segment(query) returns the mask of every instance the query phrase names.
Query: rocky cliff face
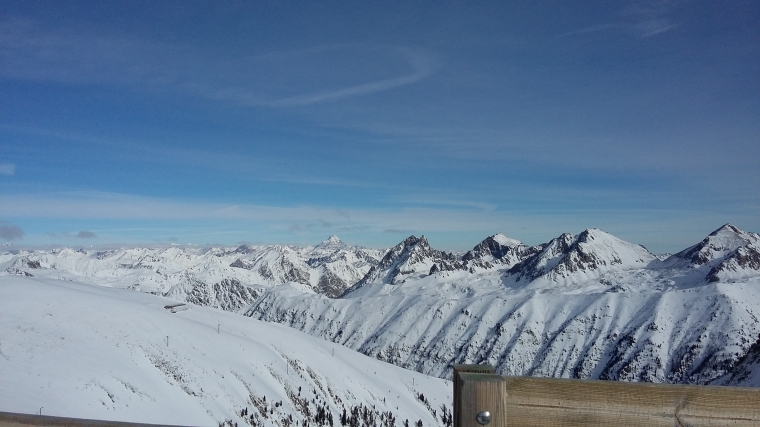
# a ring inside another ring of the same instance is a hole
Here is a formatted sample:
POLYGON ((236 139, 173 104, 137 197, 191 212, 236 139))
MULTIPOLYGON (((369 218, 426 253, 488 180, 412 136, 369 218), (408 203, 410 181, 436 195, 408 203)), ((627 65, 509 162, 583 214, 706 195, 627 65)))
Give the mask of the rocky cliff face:
POLYGON ((233 312, 240 312, 248 307, 263 293, 261 288, 257 289, 244 285, 236 279, 224 279, 214 284, 210 284, 196 279, 192 277, 188 277, 187 281, 173 286, 164 296, 197 305, 203 306, 207 306, 233 312))
POLYGON ((367 284, 372 283, 396 284, 411 280, 429 275, 435 263, 455 263, 459 261, 456 255, 432 249, 424 235, 420 237, 410 236, 386 252, 385 256, 358 282, 343 294, 348 295, 367 284))
POLYGON ((487 269, 497 266, 511 267, 540 251, 542 247, 531 247, 524 245, 519 241, 508 237, 500 233, 488 237, 481 242, 472 249, 463 255, 462 260, 464 265, 469 271, 474 273, 476 268, 487 269))

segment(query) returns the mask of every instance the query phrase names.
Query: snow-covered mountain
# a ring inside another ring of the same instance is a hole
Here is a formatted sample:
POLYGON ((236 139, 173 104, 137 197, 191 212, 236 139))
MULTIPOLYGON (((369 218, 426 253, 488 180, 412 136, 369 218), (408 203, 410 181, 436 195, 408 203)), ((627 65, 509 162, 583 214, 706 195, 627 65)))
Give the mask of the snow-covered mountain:
POLYGON ((388 252, 381 262, 337 301, 317 295, 296 295, 275 290, 266 291, 246 312, 248 316, 284 324, 339 343, 368 355, 432 375, 449 377, 451 363, 491 363, 504 374, 706 384, 727 374, 748 351, 760 332, 760 270, 752 260, 759 236, 726 224, 697 245, 662 261, 641 246, 626 242, 595 228, 576 235, 564 234, 546 244, 528 248, 518 242, 492 236, 458 260, 430 248, 426 240, 411 236, 388 252), (484 262, 477 268, 466 267, 479 255, 484 262))
POLYGON ((544 245, 538 253, 529 257, 512 267, 509 271, 516 281, 534 282, 538 280, 542 284, 559 284, 566 281, 576 283, 593 279, 608 271, 623 270, 645 267, 656 258, 644 247, 623 241, 609 234, 597 229, 588 229, 575 236, 566 233, 544 245))
POLYGON ((491 235, 462 256, 433 249, 425 237, 410 236, 387 251, 350 247, 334 237, 314 247, 281 246, 195 249, 128 249, 106 252, 59 250, 0 254, 0 273, 60 278, 159 293, 179 300, 238 312, 257 319, 280 323, 347 346, 370 356, 425 373, 448 378, 451 363, 489 363, 508 374, 686 383, 732 382, 736 384, 760 386, 751 376, 731 376, 760 334, 760 236, 727 224, 706 237, 703 241, 674 255, 656 256, 640 245, 629 243, 598 229, 588 229, 576 235, 564 234, 542 245, 529 246, 501 234, 491 235))
POLYGON ((366 284, 378 282, 391 284, 402 283, 408 279, 414 279, 427 276, 436 265, 443 265, 448 266, 453 263, 458 266, 457 257, 450 253, 433 250, 425 236, 419 237, 411 236, 387 251, 384 257, 376 265, 372 267, 366 275, 350 289, 345 292, 350 293, 366 284))
POLYGON ((359 280, 380 260, 385 251, 351 246, 333 236, 320 244, 312 247, 299 247, 283 245, 257 246, 242 245, 236 248, 132 248, 103 251, 64 248, 55 250, 7 252, 0 255, 0 275, 9 274, 55 278, 120 288, 127 288, 169 296, 175 299, 235 311, 245 308, 268 287, 290 283, 306 292, 315 292, 335 297, 359 280))
POLYGON ((488 269, 500 264, 508 268, 541 250, 543 246, 531 247, 524 245, 519 241, 498 233, 485 239, 471 250, 464 254, 462 260, 469 271, 474 273, 476 268, 488 269))
POLYGON ((760 235, 743 231, 734 226, 727 224, 709 235, 699 243, 672 256, 665 261, 671 265, 689 265, 700 271, 707 271, 706 278, 712 282, 727 282, 755 276, 760 268, 760 235))
POLYGON ((149 294, 51 279, 5 276, 0 281, 0 411, 82 418, 181 425, 274 426, 335 426, 340 425, 390 427, 419 422, 425 426, 450 427, 451 383, 374 360, 343 347, 276 324, 262 322, 211 308, 195 306, 173 313, 163 307, 177 302, 149 294))

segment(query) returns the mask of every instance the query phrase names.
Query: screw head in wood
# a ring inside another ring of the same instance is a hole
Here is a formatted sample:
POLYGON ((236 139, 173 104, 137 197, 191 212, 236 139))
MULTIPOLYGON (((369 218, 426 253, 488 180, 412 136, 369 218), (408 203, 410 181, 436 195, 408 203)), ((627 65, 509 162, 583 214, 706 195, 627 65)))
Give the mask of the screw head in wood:
POLYGON ((486 425, 490 423, 491 419, 491 413, 488 411, 481 411, 477 413, 476 418, 477 422, 482 425, 486 425))

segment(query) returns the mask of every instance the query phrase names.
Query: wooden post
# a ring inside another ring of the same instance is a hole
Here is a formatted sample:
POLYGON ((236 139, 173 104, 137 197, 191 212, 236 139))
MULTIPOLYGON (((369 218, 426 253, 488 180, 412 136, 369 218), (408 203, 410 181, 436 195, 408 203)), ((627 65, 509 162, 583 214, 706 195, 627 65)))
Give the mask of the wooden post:
POLYGON ((461 423, 459 416, 461 409, 459 406, 461 401, 460 397, 460 391, 457 380, 459 373, 475 373, 494 374, 495 370, 493 366, 487 365, 457 364, 453 365, 453 403, 452 407, 453 413, 453 427, 460 427, 461 423))
POLYGON ((454 365, 454 400, 453 405, 454 427, 482 427, 475 418, 479 411, 487 411, 491 413, 491 421, 487 427, 506 427, 506 414, 501 400, 502 394, 506 395, 506 388, 504 388, 504 378, 496 374, 496 370, 491 365, 454 365))

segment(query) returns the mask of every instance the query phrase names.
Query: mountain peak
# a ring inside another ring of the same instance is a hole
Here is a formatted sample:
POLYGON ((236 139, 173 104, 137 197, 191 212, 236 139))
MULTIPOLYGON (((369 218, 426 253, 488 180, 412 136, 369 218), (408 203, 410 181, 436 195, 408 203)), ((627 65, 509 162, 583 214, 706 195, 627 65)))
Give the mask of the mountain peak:
POLYGON ((721 259, 737 249, 760 241, 760 236, 754 233, 746 232, 732 225, 727 223, 711 233, 700 242, 672 256, 671 258, 683 260, 695 265, 704 265, 716 260, 721 259))
POLYGON ((745 232, 737 227, 729 223, 727 223, 722 226, 709 234, 709 236, 730 235, 738 235, 745 234, 745 232))
POLYGON ((588 242, 598 240, 621 241, 622 240, 613 235, 598 228, 587 228, 577 236, 577 240, 581 242, 588 242))
POLYGON ((420 238, 415 237, 417 236, 411 235, 410 236, 404 239, 403 241, 396 245, 396 247, 403 247, 415 245, 417 243, 422 239, 420 238))
POLYGON ((337 235, 333 235, 321 243, 326 244, 337 244, 342 243, 342 241, 337 235))
POLYGON ((490 268, 495 263, 512 265, 522 259, 526 251, 519 248, 525 249, 524 245, 519 241, 508 237, 502 233, 498 233, 488 237, 462 256, 462 260, 465 262, 477 261, 478 265, 490 268))
POLYGON ((643 266, 653 260, 654 256, 641 246, 627 242, 599 229, 589 228, 575 236, 565 233, 549 242, 542 250, 514 267, 509 271, 520 278, 525 277, 531 281, 543 276, 549 280, 565 279, 575 275, 597 275, 602 271, 613 269, 629 269, 643 266))
POLYGON ((346 248, 347 246, 337 235, 332 235, 327 239, 315 246, 315 249, 329 250, 332 251, 346 248))
POLYGON ((498 233, 489 237, 494 241, 502 246, 510 247, 514 247, 522 245, 522 242, 518 240, 510 238, 502 233, 498 233))
POLYGON ((411 235, 387 251, 385 255, 377 265, 373 266, 363 278, 343 293, 343 297, 363 287, 369 283, 377 283, 392 284, 401 283, 411 277, 420 277, 428 275, 435 263, 446 262, 455 262, 458 258, 452 254, 432 249, 425 235, 418 237, 411 235))

